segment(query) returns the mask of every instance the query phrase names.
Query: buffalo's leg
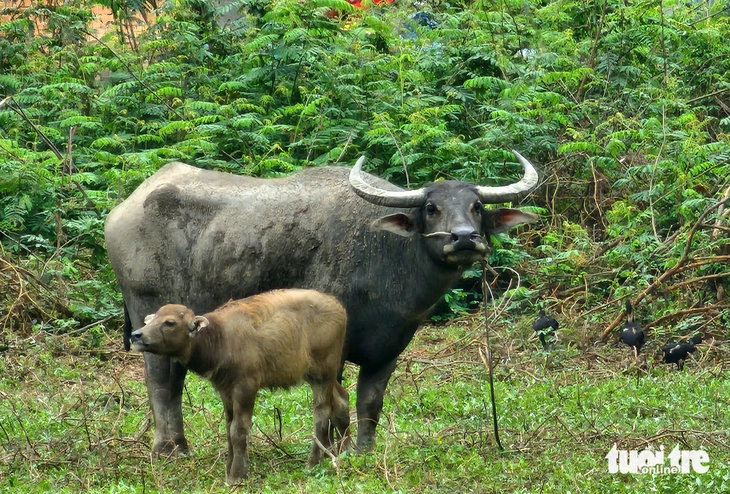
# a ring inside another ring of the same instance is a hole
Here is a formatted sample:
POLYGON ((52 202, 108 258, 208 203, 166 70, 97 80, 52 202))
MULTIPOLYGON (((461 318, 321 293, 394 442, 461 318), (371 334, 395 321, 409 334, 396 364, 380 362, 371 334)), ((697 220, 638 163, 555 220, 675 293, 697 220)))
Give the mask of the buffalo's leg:
POLYGON ((357 383, 357 404, 356 402, 358 424, 357 443, 357 448, 363 451, 371 450, 374 446, 376 429, 383 404, 383 398, 389 379, 396 366, 396 359, 379 368, 369 368, 361 365, 357 383))
POLYGON ((153 448, 153 453, 164 454, 187 454, 189 450, 184 431, 182 412, 182 394, 186 370, 183 366, 167 357, 145 353, 146 384, 154 419, 155 428, 153 448))
POLYGON ((227 470, 226 482, 230 485, 236 484, 246 477, 248 470, 248 435, 252 425, 252 417, 256 395, 256 391, 242 390, 237 390, 233 398, 233 410, 232 419, 227 427, 229 439, 229 450, 232 454, 228 462, 230 466, 227 470))

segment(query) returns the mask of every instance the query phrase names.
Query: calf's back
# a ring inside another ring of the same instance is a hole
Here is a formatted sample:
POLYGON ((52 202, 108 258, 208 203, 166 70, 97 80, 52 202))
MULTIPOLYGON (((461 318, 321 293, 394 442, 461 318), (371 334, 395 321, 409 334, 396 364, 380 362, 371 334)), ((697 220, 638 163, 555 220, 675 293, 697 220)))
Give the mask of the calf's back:
POLYGON ((202 330, 196 337, 197 341, 187 366, 209 378, 219 388, 226 388, 238 379, 249 380, 251 385, 257 388, 290 387, 304 380, 310 382, 326 382, 335 377, 340 365, 347 321, 345 309, 334 297, 310 290, 289 289, 272 291, 241 300, 231 301, 205 316, 209 319, 212 331, 202 330))

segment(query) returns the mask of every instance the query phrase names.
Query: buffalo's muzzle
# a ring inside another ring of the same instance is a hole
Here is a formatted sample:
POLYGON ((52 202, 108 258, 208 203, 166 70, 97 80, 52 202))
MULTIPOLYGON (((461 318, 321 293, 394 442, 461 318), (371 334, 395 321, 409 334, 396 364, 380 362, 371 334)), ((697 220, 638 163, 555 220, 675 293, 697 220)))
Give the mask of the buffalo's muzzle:
POLYGON ((482 237, 478 232, 470 229, 465 229, 461 230, 456 230, 452 231, 443 248, 443 256, 447 262, 461 265, 473 263, 484 258, 487 250, 486 246, 482 237))
POLYGON ((467 250, 478 250, 483 251, 483 242, 480 235, 477 231, 470 229, 458 229, 451 232, 448 246, 452 247, 452 251, 467 250), (478 248, 482 243, 482 249, 478 248))

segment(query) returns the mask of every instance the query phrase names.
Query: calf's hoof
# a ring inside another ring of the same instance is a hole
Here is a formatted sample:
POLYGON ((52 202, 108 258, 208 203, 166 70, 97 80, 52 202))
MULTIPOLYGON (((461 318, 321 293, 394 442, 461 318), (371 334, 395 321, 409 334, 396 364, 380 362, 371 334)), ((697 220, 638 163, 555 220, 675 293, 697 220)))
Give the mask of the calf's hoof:
POLYGON ((246 477, 246 475, 240 476, 227 475, 226 478, 226 484, 230 486, 234 486, 242 482, 246 477))
POLYGON ((323 453, 316 444, 313 450, 308 459, 307 464, 307 468, 310 469, 314 467, 322 461, 323 457, 323 453))
POLYGON ((238 484, 244 480, 247 476, 247 471, 248 469, 246 465, 240 465, 232 464, 229 470, 226 475, 226 483, 231 486, 238 484))
POLYGON ((355 446, 350 436, 348 434, 347 436, 340 440, 338 444, 338 453, 348 452, 354 450, 355 446))

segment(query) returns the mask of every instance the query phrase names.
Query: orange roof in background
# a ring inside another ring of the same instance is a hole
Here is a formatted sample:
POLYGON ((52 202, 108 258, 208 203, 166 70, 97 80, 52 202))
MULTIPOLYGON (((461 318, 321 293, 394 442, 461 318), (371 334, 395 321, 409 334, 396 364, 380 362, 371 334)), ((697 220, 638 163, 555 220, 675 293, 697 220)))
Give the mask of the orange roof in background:
MULTIPOLYGON (((114 18, 111 8, 96 5, 91 8, 94 18, 90 24, 91 29, 99 33, 105 33, 113 28, 114 18)), ((22 9, 31 7, 33 3, 45 5, 51 8, 60 4, 62 4, 62 0, 47 0, 32 2, 32 0, 3 0, 1 8, 22 9)), ((5 22, 14 18, 18 18, 17 15, 5 15, 0 16, 0 22, 5 22)), ((134 30, 139 33, 142 26, 134 30)), ((154 18, 154 15, 148 14, 149 17, 154 18)), ((43 24, 37 27, 43 29, 43 24)))
MULTIPOLYGON (((362 0, 347 0, 349 3, 357 8, 362 8, 362 0)), ((391 3, 395 0, 373 0, 373 3, 377 4, 386 3, 391 3)))

